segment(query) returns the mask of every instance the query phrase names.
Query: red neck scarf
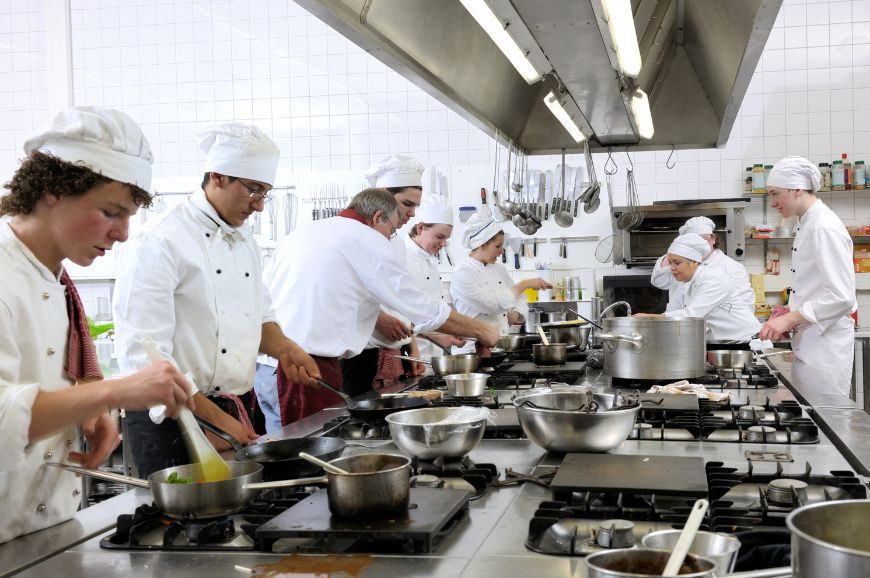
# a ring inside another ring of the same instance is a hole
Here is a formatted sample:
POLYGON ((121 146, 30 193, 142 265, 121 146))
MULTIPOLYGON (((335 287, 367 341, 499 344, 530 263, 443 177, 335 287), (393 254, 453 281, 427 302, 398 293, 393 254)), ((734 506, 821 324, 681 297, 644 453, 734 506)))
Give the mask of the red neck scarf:
POLYGON ((359 222, 367 226, 370 226, 364 216, 354 210, 346 208, 339 212, 337 216, 342 217, 348 218, 359 222))
POLYGON ((97 358, 95 346, 91 338, 86 315, 82 302, 73 282, 64 268, 59 281, 66 287, 65 291, 69 321, 68 353, 65 369, 69 378, 74 382, 85 380, 103 379, 103 375, 97 358))

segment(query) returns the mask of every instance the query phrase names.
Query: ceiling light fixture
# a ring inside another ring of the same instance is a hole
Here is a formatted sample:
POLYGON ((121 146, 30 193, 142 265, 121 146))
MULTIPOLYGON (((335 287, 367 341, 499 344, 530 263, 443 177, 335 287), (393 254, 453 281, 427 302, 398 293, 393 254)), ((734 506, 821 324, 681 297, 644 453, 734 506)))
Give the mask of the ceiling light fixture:
POLYGON ((507 31, 504 24, 495 14, 485 0, 460 0, 462 4, 469 12, 526 81, 527 83, 532 84, 540 80, 541 76, 529 60, 525 53, 507 31))
POLYGON ((545 103, 549 109, 565 128, 574 140, 578 143, 582 142, 587 139, 580 129, 562 105, 553 91, 550 91, 544 99, 545 103))
POLYGON ((646 139, 652 138, 654 134, 654 127, 648 98, 645 92, 638 88, 631 97, 630 102, 630 106, 638 131, 640 137, 646 139))
POLYGON ((602 0, 605 15, 616 54, 620 72, 627 76, 636 78, 640 73, 642 63, 630 0, 602 0))

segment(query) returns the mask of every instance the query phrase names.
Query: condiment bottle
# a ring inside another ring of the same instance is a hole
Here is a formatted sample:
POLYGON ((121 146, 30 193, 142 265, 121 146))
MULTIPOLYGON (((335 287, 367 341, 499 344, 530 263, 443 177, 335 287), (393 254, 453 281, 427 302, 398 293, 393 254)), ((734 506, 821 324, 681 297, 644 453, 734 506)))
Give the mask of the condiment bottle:
POLYGON ((829 163, 820 163, 819 167, 821 175, 820 187, 819 192, 829 192, 831 189, 831 168, 829 163))
POLYGON ((754 164, 752 171, 752 193, 766 193, 766 182, 764 168, 764 164, 754 164))
POLYGON ((860 160, 857 160, 854 165, 853 182, 853 188, 856 190, 862 190, 866 188, 866 171, 864 161, 860 160))
POLYGON ((846 153, 842 153, 842 162, 844 169, 844 184, 846 190, 851 190, 853 185, 853 176, 852 165, 848 158, 846 153))
POLYGON ((753 190, 753 168, 752 166, 746 167, 745 172, 744 193, 751 193, 753 190))
POLYGON ((834 160, 832 168, 832 190, 837 191, 841 191, 845 190, 845 174, 843 164, 841 160, 834 160))

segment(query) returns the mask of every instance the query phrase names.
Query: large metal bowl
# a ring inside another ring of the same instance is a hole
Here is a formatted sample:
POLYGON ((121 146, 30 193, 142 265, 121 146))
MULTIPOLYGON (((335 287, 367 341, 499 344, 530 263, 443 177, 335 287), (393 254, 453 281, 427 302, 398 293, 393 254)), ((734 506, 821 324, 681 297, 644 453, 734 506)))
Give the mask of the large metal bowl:
POLYGON ((707 361, 719 369, 729 369, 742 370, 744 367, 753 365, 753 352, 749 350, 709 350, 707 353, 707 361))
POLYGON ((448 394, 454 397, 481 397, 485 391, 489 374, 483 373, 469 373, 467 374, 454 374, 444 376, 448 394))
POLYGON ((461 457, 469 453, 480 441, 484 434, 486 422, 485 412, 473 412, 480 416, 475 419, 465 419, 456 416, 478 408, 456 407, 440 407, 411 410, 391 414, 386 418, 392 439, 397 446, 405 453, 423 460, 431 460, 439 457, 452 458, 461 457), (443 424, 435 424, 449 419, 451 423, 443 424))
POLYGON ((587 402, 587 390, 571 391, 549 391, 527 394, 514 400, 521 426, 529 439, 545 449, 559 453, 578 452, 602 453, 609 451, 621 444, 631 433, 641 404, 617 408, 618 395, 596 393, 593 397, 599 408, 594 414, 577 410, 587 402))

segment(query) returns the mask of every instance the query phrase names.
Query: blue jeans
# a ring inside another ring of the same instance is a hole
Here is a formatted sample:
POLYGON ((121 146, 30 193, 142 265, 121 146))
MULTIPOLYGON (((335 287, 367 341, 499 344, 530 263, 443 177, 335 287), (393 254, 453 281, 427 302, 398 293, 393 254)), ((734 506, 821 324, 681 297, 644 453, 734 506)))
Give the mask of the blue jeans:
POLYGON ((278 396, 276 368, 268 365, 257 363, 254 387, 256 394, 259 406, 265 417, 267 433, 271 433, 282 429, 281 414, 278 396))

